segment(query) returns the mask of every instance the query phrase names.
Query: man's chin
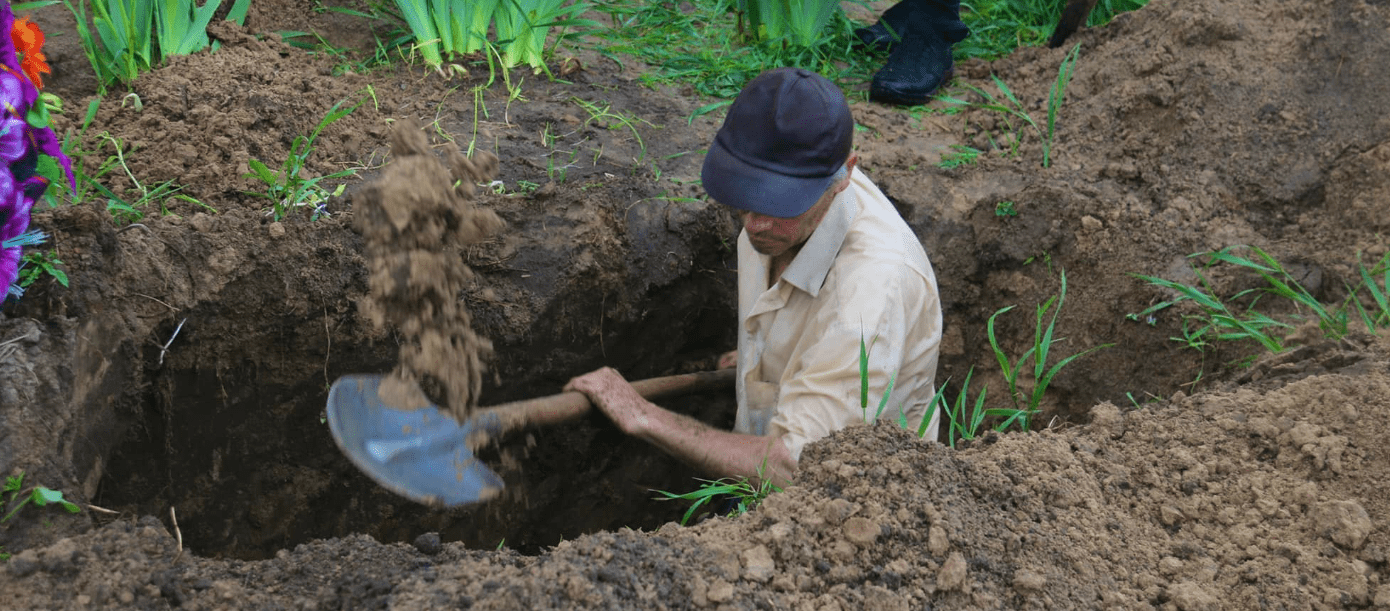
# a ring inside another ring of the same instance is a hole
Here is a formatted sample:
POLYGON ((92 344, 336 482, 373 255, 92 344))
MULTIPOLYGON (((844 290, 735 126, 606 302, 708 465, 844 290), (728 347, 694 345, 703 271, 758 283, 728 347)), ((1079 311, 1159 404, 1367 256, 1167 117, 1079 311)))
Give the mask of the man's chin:
POLYGON ((755 251, 763 255, 770 256, 776 256, 782 254, 787 249, 779 242, 761 242, 750 238, 749 242, 755 251))

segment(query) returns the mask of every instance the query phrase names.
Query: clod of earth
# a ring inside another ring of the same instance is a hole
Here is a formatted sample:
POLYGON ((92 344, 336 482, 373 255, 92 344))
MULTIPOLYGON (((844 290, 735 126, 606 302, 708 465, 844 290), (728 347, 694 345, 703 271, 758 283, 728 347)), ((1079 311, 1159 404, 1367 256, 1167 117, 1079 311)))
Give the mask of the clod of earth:
POLYGON ((491 236, 505 225, 494 211, 473 206, 474 183, 491 181, 498 171, 498 158, 483 150, 472 160, 451 147, 448 168, 431 153, 426 135, 414 121, 398 122, 390 135, 393 159, 379 178, 365 188, 355 208, 354 227, 365 237, 370 291, 361 308, 379 329, 389 324, 403 335, 399 365, 393 370, 392 397, 402 405, 419 405, 418 397, 405 396, 415 383, 442 394, 441 408, 458 419, 464 419, 479 399, 486 359, 492 350, 492 343, 475 332, 460 294, 473 273, 462 260, 461 249, 491 236))

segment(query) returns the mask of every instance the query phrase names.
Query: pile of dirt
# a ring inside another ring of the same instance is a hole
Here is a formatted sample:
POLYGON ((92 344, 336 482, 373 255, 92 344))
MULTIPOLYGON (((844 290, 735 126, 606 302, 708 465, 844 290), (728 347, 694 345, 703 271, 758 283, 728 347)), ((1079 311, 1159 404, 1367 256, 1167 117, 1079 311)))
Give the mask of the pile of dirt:
POLYGON ((493 210, 475 208, 471 202, 477 183, 489 184, 497 173, 498 158, 485 150, 472 160, 452 148, 447 169, 431 152, 427 138, 416 123, 404 121, 392 131, 392 161, 380 177, 361 191, 355 201, 354 227, 364 235, 370 292, 362 304, 363 313, 381 330, 388 324, 403 335, 399 363, 383 386, 383 396, 392 387, 392 406, 419 407, 419 400, 405 395, 419 395, 419 385, 436 391, 442 410, 462 420, 476 404, 481 391, 486 359, 492 351, 491 342, 474 332, 466 306, 459 298, 473 274, 461 257, 461 249, 483 240, 503 227, 502 221, 493 210))

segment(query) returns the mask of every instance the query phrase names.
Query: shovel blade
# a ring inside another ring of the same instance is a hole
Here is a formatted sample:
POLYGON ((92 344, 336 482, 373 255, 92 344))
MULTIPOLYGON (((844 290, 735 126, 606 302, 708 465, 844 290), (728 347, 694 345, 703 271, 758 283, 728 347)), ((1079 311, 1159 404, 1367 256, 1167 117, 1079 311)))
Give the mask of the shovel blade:
POLYGON ((501 478, 475 457, 465 442, 474 431, 499 425, 472 419, 461 424, 432 404, 418 409, 396 409, 383 402, 378 392, 383 375, 350 375, 339 378, 330 388, 327 411, 329 428, 338 446, 358 468, 380 485, 401 496, 432 506, 453 507, 486 500, 498 495, 504 486, 501 478))

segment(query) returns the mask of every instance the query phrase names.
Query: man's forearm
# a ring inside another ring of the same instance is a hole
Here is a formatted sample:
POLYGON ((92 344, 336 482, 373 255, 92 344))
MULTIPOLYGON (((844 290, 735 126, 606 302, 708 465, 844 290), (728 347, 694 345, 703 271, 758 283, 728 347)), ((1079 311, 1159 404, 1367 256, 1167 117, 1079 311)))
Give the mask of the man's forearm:
POLYGON ((715 477, 743 477, 755 483, 767 478, 780 487, 785 487, 794 475, 797 466, 780 437, 756 436, 719 430, 694 419, 665 409, 648 402, 643 411, 644 420, 642 429, 637 435, 690 465, 715 477))

